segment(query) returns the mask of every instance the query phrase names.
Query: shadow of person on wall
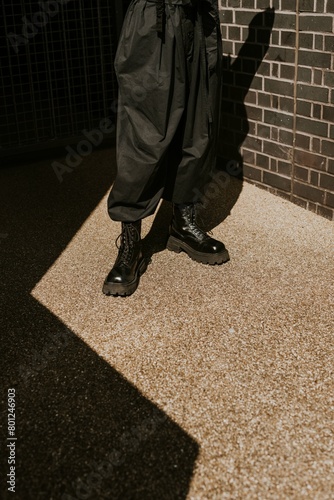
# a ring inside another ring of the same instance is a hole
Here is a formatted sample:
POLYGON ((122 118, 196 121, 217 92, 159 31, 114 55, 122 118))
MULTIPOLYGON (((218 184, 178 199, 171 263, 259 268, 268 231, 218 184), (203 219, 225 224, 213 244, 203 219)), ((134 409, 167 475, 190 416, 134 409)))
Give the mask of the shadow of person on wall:
MULTIPOLYGON (((231 56, 222 56, 222 78, 220 123, 218 137, 218 158, 216 167, 212 173, 211 178, 204 188, 202 203, 199 210, 199 220, 204 230, 208 231, 220 224, 230 213, 242 190, 243 180, 243 159, 240 149, 249 131, 249 125, 245 100, 254 78, 268 50, 275 17, 275 8, 268 8, 255 15, 249 25, 249 30, 247 38, 241 48, 236 59, 231 63, 231 56)), ((147 257, 165 249, 168 236, 168 227, 172 214, 171 204, 167 202, 162 202, 151 229, 144 239, 144 250, 147 257)))
POLYGON ((218 145, 218 159, 216 169, 212 176, 212 181, 207 185, 206 205, 201 212, 204 226, 206 230, 212 229, 222 222, 230 213, 242 190, 243 180, 243 158, 240 149, 248 134, 250 129, 245 101, 248 92, 263 60, 269 48, 270 40, 275 18, 275 8, 268 8, 255 15, 249 25, 248 35, 240 50, 236 59, 232 62, 230 55, 222 57, 222 79, 221 112, 218 145))

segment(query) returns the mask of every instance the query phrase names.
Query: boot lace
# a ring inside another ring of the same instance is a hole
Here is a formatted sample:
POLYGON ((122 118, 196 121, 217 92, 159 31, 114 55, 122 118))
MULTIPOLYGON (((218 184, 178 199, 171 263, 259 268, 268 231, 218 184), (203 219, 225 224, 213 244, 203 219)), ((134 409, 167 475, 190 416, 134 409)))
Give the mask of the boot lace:
POLYGON ((131 260, 134 248, 135 247, 135 243, 139 241, 140 235, 137 229, 134 225, 130 224, 123 224, 122 231, 116 239, 115 244, 119 251, 118 260, 119 264, 128 265, 131 260))
MULTIPOLYGON (((203 225, 203 221, 198 212, 198 209, 196 204, 194 204, 192 208, 191 223, 189 224, 193 232, 196 236, 201 238, 206 237, 207 237, 207 233, 202 229, 198 226, 197 222, 198 220, 201 225, 203 225)), ((213 235, 212 231, 208 231, 208 234, 213 235)))

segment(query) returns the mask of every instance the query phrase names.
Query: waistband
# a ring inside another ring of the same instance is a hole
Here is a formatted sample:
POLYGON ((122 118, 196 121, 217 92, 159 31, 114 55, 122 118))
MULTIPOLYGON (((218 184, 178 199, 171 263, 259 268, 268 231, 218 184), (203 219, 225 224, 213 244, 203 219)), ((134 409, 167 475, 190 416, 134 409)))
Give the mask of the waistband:
MULTIPOLYGON (((203 87, 203 98, 206 104, 207 115, 210 123, 212 123, 212 112, 209 103, 209 91, 207 77, 206 45, 205 40, 202 23, 200 22, 198 23, 199 27, 200 41, 201 73, 201 77, 204 84, 203 87)), ((165 4, 174 5, 179 5, 184 6, 188 5, 199 6, 200 1, 206 2, 207 0, 145 0, 151 2, 156 3, 156 28, 157 32, 163 35, 164 31, 165 4)), ((211 2, 215 0, 208 0, 211 4, 211 2)))
POLYGON ((156 4, 156 26, 157 32, 162 33, 164 28, 164 15, 165 13, 164 8, 165 4, 173 5, 186 6, 193 5, 194 1, 195 0, 148 0, 146 1, 152 2, 156 4))

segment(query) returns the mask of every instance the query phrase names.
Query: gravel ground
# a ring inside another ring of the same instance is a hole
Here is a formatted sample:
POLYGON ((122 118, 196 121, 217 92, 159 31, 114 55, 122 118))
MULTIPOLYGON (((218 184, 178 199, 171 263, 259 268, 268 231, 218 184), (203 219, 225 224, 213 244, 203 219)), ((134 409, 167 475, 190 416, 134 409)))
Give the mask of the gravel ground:
POLYGON ((122 499, 332 499, 334 495, 333 424, 333 254, 334 240, 333 223, 253 186, 233 179, 211 198, 210 206, 201 215, 202 225, 223 241, 230 252, 231 261, 221 266, 205 266, 192 261, 185 253, 177 254, 164 250, 171 207, 163 203, 156 215, 144 220, 144 248, 152 260, 135 294, 127 298, 106 297, 101 293, 102 283, 118 252, 113 244, 119 233, 119 224, 110 222, 106 210, 106 197, 114 175, 114 150, 96 151, 60 183, 48 162, 2 170, 0 177, 5 218, 0 226, 3 279, 1 289, 6 348, 3 358, 5 370, 4 386, 17 388, 17 499, 117 498, 122 499))

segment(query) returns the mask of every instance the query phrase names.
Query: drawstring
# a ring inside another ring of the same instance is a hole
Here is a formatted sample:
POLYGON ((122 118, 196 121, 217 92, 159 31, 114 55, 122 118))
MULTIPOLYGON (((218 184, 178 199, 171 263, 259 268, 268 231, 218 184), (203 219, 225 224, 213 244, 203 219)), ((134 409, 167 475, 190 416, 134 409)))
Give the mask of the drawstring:
POLYGON ((157 0, 156 3, 156 29, 158 33, 163 34, 164 30, 165 20, 164 21, 165 11, 164 7, 165 1, 163 0, 157 0))

